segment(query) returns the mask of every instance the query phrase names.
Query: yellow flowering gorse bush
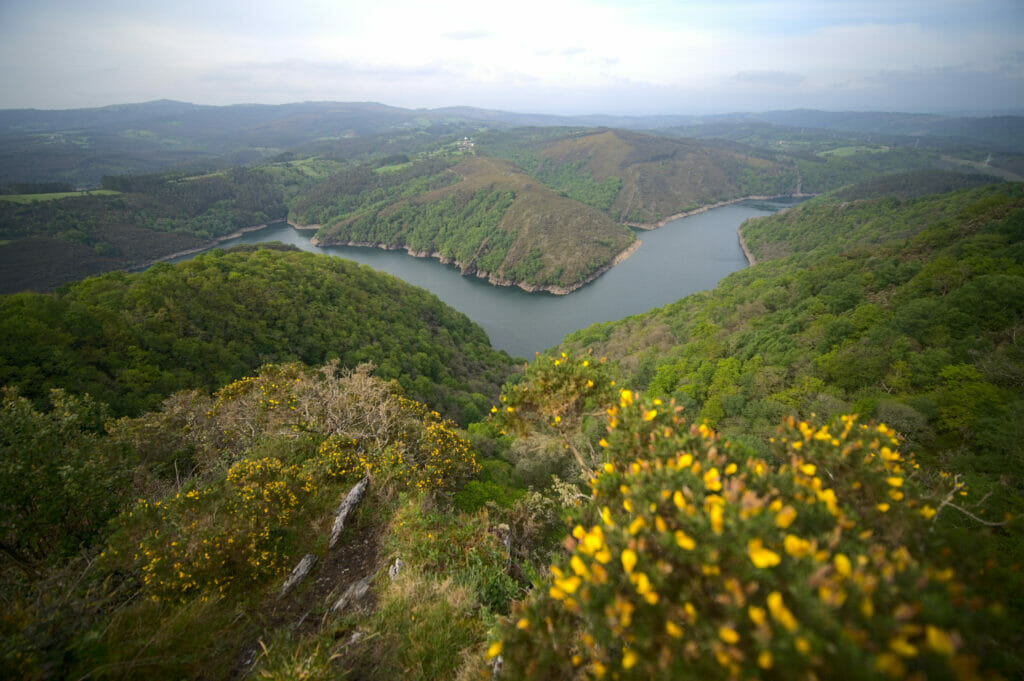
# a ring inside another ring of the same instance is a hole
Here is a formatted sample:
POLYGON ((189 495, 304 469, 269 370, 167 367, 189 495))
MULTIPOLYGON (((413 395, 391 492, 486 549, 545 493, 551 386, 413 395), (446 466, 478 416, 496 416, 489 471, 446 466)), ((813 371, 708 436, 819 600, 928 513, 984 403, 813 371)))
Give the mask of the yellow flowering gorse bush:
POLYGON ((225 593, 236 583, 251 583, 279 573, 287 567, 281 543, 300 506, 316 492, 315 482, 297 466, 284 466, 277 458, 242 459, 232 466, 223 485, 199 490, 193 489, 164 500, 141 500, 121 518, 121 533, 117 534, 104 556, 109 561, 123 554, 138 571, 145 593, 154 600, 185 600, 197 594, 225 593))
POLYGON ((608 376, 610 372, 605 358, 597 359, 590 355, 575 356, 562 353, 557 356, 541 356, 527 366, 524 377, 520 382, 506 387, 500 399, 501 404, 492 408, 492 416, 504 433, 524 435, 529 431, 545 430, 554 433, 570 433, 579 428, 581 419, 589 413, 602 408, 614 399, 615 381, 608 376))
POLYGON ((915 482, 916 463, 898 450, 899 441, 885 425, 866 425, 849 416, 823 427, 788 421, 773 442, 771 460, 736 451, 704 425, 687 424, 675 407, 622 390, 617 404, 609 408, 605 464, 590 482, 592 502, 582 506, 567 542, 568 553, 551 567, 550 581, 533 592, 499 631, 489 653, 504 656, 504 678, 720 679, 909 678, 978 678, 981 659, 970 643, 999 617, 970 596, 949 568, 930 562, 925 542, 936 509, 915 482))
POLYGON ((260 375, 234 382, 217 393, 214 405, 207 415, 228 442, 247 442, 221 480, 191 480, 187 489, 159 500, 142 500, 115 521, 116 531, 101 559, 113 569, 134 573, 145 596, 155 600, 187 600, 196 596, 204 598, 282 574, 294 564, 296 538, 310 534, 318 516, 326 516, 347 490, 346 484, 370 474, 376 487, 392 484, 431 492, 449 490, 477 471, 476 456, 451 423, 420 404, 391 393, 389 385, 360 372, 334 379, 296 365, 268 366, 260 375), (266 451, 285 452, 277 456, 267 456, 266 451), (364 439, 351 437, 357 431, 364 439))
POLYGON ((440 419, 439 413, 428 411, 422 404, 397 396, 402 411, 405 415, 404 426, 388 446, 377 448, 364 448, 357 439, 341 436, 331 436, 321 443, 316 461, 313 465, 329 478, 353 480, 369 475, 391 482, 403 488, 434 492, 454 489, 479 470, 475 455, 468 442, 457 433, 452 422, 440 419))

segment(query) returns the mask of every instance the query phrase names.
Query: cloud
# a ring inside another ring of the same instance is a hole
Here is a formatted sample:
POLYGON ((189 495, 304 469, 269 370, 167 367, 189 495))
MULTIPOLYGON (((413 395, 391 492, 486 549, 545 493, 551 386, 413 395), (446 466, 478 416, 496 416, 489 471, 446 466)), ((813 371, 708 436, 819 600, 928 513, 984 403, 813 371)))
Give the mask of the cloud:
POLYGON ((794 88, 805 82, 806 77, 797 73, 778 71, 742 71, 736 73, 730 80, 740 85, 761 86, 775 88, 794 88))
POLYGON ((476 2, 453 0, 432 4, 400 0, 293 0, 285 6, 273 0, 251 0, 244 15, 210 0, 153 0, 144 4, 127 0, 55 0, 45 3, 0 2, 0 74, 0 106, 84 106, 164 98, 219 104, 357 98, 409 106, 458 105, 558 111, 680 112, 798 106, 830 108, 852 105, 889 109, 962 100, 961 109, 1024 100, 1024 53, 1019 46, 1024 9, 1019 0, 840 0, 822 5, 808 0, 581 0, 522 0, 515 11, 493 18, 476 2))
POLYGON ((473 40, 478 40, 487 38, 492 36, 492 33, 478 30, 467 30, 463 31, 457 31, 445 33, 442 36, 448 39, 456 41, 473 40))

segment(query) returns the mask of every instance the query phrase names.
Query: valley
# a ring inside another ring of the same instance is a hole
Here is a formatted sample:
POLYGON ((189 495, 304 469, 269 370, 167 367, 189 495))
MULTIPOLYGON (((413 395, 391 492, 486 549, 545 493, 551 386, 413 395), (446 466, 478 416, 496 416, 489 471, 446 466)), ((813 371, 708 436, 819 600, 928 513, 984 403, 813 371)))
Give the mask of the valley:
POLYGON ((1001 181, 1019 169, 1021 119, 798 111, 714 117, 543 117, 464 108, 416 111, 366 104, 205 107, 168 102, 52 113, 0 112, 6 200, 0 195, 0 599, 0 676, 14 678, 630 679, 763 678, 1014 678, 1024 673, 1024 458, 1024 183, 1001 181), (101 191, 43 193, 69 181, 101 191))

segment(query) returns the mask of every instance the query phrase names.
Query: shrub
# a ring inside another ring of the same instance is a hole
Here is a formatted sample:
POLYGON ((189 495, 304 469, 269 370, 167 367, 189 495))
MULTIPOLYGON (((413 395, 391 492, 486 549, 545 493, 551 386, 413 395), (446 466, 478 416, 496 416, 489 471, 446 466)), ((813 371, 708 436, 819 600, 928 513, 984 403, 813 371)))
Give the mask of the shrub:
POLYGON ((295 516, 301 505, 316 493, 315 482, 297 466, 284 466, 278 458, 242 459, 230 468, 224 483, 203 489, 191 489, 163 500, 141 500, 118 520, 119 529, 103 557, 112 565, 128 565, 140 576, 143 592, 153 600, 187 600, 197 594, 225 593, 238 584, 258 582, 281 573, 289 566, 285 538, 295 531, 295 516))
POLYGON ((686 424, 675 407, 622 391, 619 405, 610 409, 606 464, 590 482, 593 503, 581 507, 569 542, 570 552, 551 566, 551 578, 516 609, 510 621, 501 626, 489 653, 504 655, 504 678, 526 679, 611 677, 624 679, 753 678, 901 678, 911 674, 935 678, 972 678, 983 661, 981 647, 1000 617, 971 596, 950 567, 931 561, 928 528, 944 505, 929 499, 917 481, 917 463, 899 452, 894 432, 884 425, 867 426, 848 416, 822 427, 788 421, 771 444, 776 463, 738 452, 704 425, 686 424))

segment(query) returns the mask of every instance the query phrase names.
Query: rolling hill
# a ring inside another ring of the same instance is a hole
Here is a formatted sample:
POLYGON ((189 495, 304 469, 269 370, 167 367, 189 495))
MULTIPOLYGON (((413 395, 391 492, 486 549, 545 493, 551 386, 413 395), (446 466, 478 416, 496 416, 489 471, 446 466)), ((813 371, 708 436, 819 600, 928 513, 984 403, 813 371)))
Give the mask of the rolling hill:
POLYGON ((299 196, 293 206, 293 217, 302 223, 311 218, 321 225, 316 238, 322 244, 382 245, 456 264, 465 274, 486 278, 495 285, 516 285, 525 289, 567 293, 599 275, 635 241, 632 233, 593 208, 556 193, 505 160, 483 157, 468 157, 449 168, 425 162, 382 176, 355 178, 352 173, 330 179, 309 191, 316 199, 299 196), (325 191, 324 184, 337 188, 325 191))

